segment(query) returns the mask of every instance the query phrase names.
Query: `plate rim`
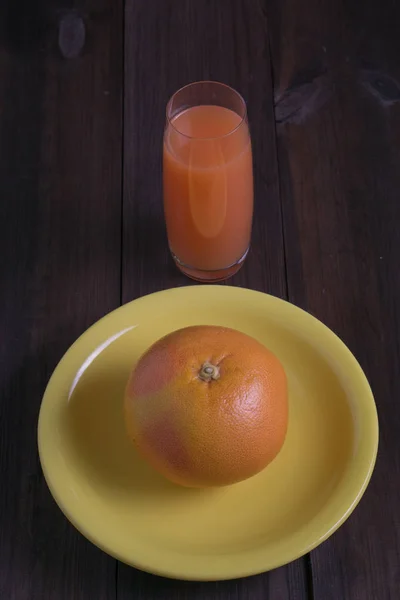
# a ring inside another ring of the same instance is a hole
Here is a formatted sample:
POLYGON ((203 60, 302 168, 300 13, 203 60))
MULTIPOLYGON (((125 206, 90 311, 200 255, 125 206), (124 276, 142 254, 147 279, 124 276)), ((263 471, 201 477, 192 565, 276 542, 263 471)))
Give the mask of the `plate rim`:
POLYGON ((287 564, 307 554, 329 538, 350 516, 360 501, 369 483, 375 466, 379 442, 379 425, 377 409, 373 394, 366 376, 355 356, 337 334, 320 320, 305 310, 286 300, 270 294, 238 286, 197 284, 162 290, 136 298, 110 311, 91 325, 71 344, 57 364, 48 381, 41 402, 37 428, 38 450, 43 474, 51 495, 64 515, 79 532, 91 542, 109 555, 126 564, 152 574, 175 579, 202 581, 211 581, 241 578, 265 572, 287 564), (366 467, 361 484, 354 486, 358 490, 346 496, 352 497, 352 501, 347 503, 347 508, 325 533, 292 553, 283 560, 270 561, 261 568, 259 564, 241 569, 223 566, 220 570, 210 567, 209 569, 187 568, 180 569, 178 565, 174 568, 155 567, 150 561, 143 561, 137 556, 128 557, 102 542, 101 535, 97 536, 87 529, 64 503, 53 484, 50 463, 46 456, 42 434, 45 410, 54 384, 61 372, 65 360, 72 355, 83 338, 89 337, 96 329, 100 329, 106 321, 115 318, 116 314, 128 313, 133 305, 146 302, 150 298, 173 293, 182 294, 191 292, 195 290, 211 294, 226 293, 241 294, 262 297, 262 301, 277 306, 284 306, 287 311, 306 323, 311 324, 333 340, 355 371, 368 396, 370 416, 373 422, 371 426, 372 438, 369 444, 369 458, 365 462, 366 467))

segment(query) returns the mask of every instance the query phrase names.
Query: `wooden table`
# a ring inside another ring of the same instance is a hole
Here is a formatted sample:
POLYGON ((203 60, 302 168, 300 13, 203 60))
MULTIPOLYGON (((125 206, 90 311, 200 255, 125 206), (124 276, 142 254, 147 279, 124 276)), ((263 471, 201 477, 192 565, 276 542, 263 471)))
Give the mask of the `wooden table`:
POLYGON ((400 4, 392 0, 131 0, 27 1, 4 0, 0 5, 0 261, 1 265, 0 328, 0 598, 7 600, 112 600, 145 599, 397 600, 400 596, 400 465, 397 435, 400 430, 400 266, 400 4), (42 394, 50 374, 67 348, 89 325, 122 303, 150 292, 191 283, 176 271, 168 254, 163 219, 160 158, 165 103, 172 92, 189 81, 209 78, 223 81, 238 89, 247 99, 254 146, 256 205, 252 248, 244 268, 228 283, 269 292, 305 308, 333 329, 357 356, 371 383, 380 414, 381 440, 377 466, 370 487, 355 513, 333 537, 308 556, 275 571, 239 581, 215 583, 189 583, 164 580, 121 565, 89 543, 65 519, 53 501, 42 476, 36 447, 36 425, 42 394))

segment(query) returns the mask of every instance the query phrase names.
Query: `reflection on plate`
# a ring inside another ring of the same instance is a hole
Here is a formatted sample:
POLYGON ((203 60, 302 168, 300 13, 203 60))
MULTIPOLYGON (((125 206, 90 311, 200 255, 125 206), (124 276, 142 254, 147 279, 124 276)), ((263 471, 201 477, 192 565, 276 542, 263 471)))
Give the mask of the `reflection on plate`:
POLYGON ((375 462, 378 440, 378 425, 375 405, 367 380, 352 354, 332 332, 312 316, 286 302, 258 292, 225 286, 192 286, 153 294, 130 303, 107 315, 82 335, 66 354, 54 372, 44 395, 39 420, 39 452, 46 480, 57 503, 73 524, 91 541, 116 558, 147 571, 175 578, 210 580, 240 577, 268 570, 286 563, 311 550, 334 532, 353 510, 367 486, 375 462), (220 489, 200 490, 180 488, 163 479, 141 460, 127 439, 122 418, 122 398, 129 371, 142 352, 158 338, 175 329, 193 324, 216 324, 236 328, 258 339, 280 358, 288 374, 290 411, 288 435, 283 449, 275 461, 260 474, 244 482, 220 489))

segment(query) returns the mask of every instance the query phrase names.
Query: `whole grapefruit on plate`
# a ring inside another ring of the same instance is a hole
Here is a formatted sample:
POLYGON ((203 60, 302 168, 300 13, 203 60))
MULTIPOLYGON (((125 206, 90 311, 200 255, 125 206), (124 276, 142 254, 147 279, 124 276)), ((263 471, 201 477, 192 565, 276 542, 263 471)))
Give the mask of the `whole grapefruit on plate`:
POLYGON ((191 326, 171 333, 156 342, 142 356, 130 375, 124 398, 124 414, 128 433, 139 451, 155 469, 172 481, 185 486, 202 487, 227 485, 249 478, 264 469, 278 454, 285 440, 288 418, 287 380, 283 366, 275 355, 253 338, 236 330, 215 326, 191 326))

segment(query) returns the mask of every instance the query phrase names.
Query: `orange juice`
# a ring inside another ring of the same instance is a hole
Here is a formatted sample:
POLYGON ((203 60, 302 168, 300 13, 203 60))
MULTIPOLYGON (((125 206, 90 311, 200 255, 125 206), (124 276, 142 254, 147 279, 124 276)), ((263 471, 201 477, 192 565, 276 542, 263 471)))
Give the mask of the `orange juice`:
POLYGON ((233 266, 246 255, 250 242, 253 206, 253 184, 251 143, 247 122, 235 112, 225 107, 213 105, 200 105, 183 110, 167 123, 164 138, 163 161, 164 207, 170 249, 178 262, 187 267, 203 271, 217 271, 233 266))

